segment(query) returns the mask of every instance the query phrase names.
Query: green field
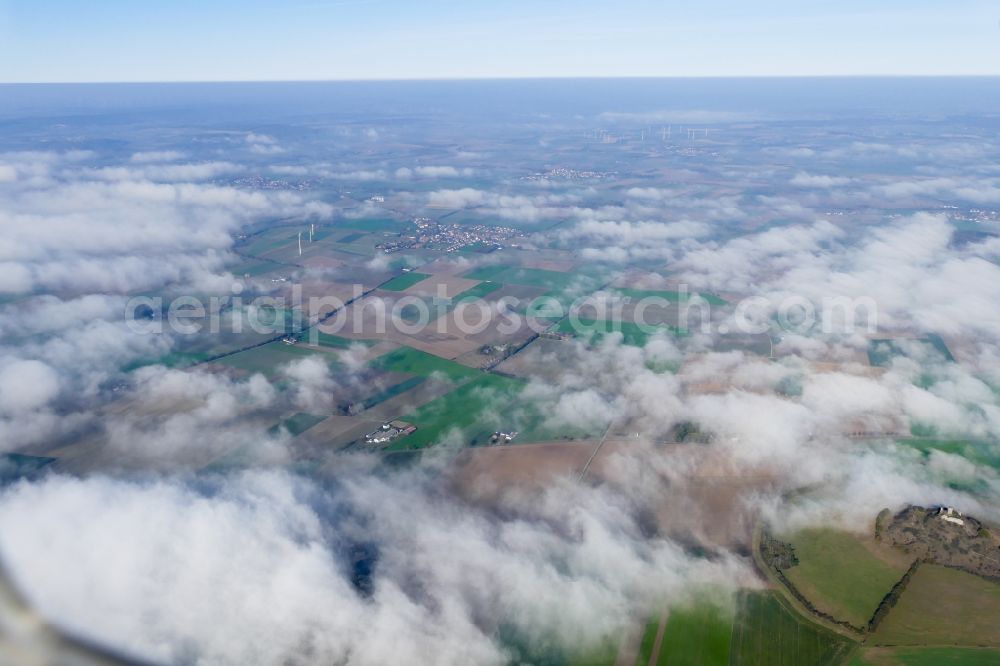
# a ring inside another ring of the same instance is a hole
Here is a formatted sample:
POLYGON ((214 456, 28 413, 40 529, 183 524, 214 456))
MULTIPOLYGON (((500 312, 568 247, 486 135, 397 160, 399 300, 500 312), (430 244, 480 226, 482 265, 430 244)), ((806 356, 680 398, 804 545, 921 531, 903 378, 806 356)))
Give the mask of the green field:
POLYGON ((827 666, 841 663, 855 644, 851 641, 823 627, 813 624, 787 607, 773 591, 761 592, 745 592, 741 594, 730 646, 730 663, 736 666, 827 666))
POLYGON ((292 436, 296 436, 306 431, 327 418, 325 415, 316 415, 303 412, 299 412, 274 427, 274 431, 282 427, 286 429, 292 436))
POLYGON ((239 246, 241 252, 247 255, 258 256, 292 243, 297 243, 299 228, 293 229, 286 227, 276 227, 278 228, 270 229, 247 240, 248 242, 239 246))
POLYGON ((310 344, 315 344, 336 349, 347 349, 355 345, 374 346, 378 341, 351 339, 319 331, 314 328, 307 331, 303 338, 304 341, 310 344))
POLYGON ((654 654, 656 637, 661 619, 656 616, 645 625, 635 666, 646 666, 651 663, 660 666, 726 666, 730 660, 730 651, 734 618, 732 612, 712 603, 702 602, 694 605, 672 609, 668 615, 658 654, 654 654))
POLYGON ((924 564, 918 568, 897 603, 879 625, 870 641, 876 645, 907 646, 987 646, 1000 647, 1000 633, 997 629, 997 620, 1000 616, 1000 585, 968 573, 936 565, 924 564))
POLYGON ((30 477, 40 472, 45 468, 55 462, 56 458, 41 456, 35 456, 13 453, 0 454, 0 486, 24 477, 30 477))
POLYGON ((657 662, 658 666, 678 665, 683 666, 724 666, 729 663, 733 625, 733 612, 711 603, 703 602, 687 608, 678 608, 671 611, 665 629, 657 662))
POLYGON ((419 429, 414 433, 402 438, 392 445, 388 450, 400 450, 422 448, 437 443, 454 428, 461 430, 465 439, 472 439, 478 437, 484 438, 493 431, 492 425, 482 424, 484 414, 497 414, 508 406, 522 387, 522 382, 502 376, 479 373, 479 377, 462 385, 443 396, 420 407, 412 413, 402 416, 401 420, 414 424, 419 429))
POLYGON ((561 320, 555 330, 561 333, 566 333, 588 338, 592 343, 597 344, 608 334, 614 332, 621 333, 623 344, 643 347, 654 334, 659 333, 670 335, 682 335, 686 333, 680 329, 666 325, 650 325, 642 326, 633 322, 627 322, 607 320, 599 320, 583 317, 577 317, 580 327, 579 331, 571 319, 568 317, 561 320))
POLYGON ((867 648, 851 660, 850 666, 995 666, 1000 663, 1000 650, 985 648, 867 648))
POLYGON ((956 440, 929 438, 915 438, 897 439, 898 443, 915 449, 927 456, 934 450, 961 456, 975 463, 992 467, 1000 471, 1000 454, 996 446, 987 441, 979 440, 956 440))
POLYGON ((367 233, 361 232, 353 232, 355 233, 350 233, 340 238, 336 239, 336 243, 349 244, 355 242, 364 238, 367 236, 367 233))
POLYGON ((636 666, 646 666, 654 656, 655 639, 658 632, 659 624, 661 620, 661 616, 654 616, 651 620, 647 622, 644 628, 640 643, 639 650, 636 662, 636 666))
POLYGON ((529 644, 523 640, 519 640, 511 630, 500 629, 502 634, 498 637, 508 652, 510 666, 614 666, 618 650, 618 640, 595 641, 582 645, 575 645, 568 649, 555 640, 545 641, 541 644, 529 644))
POLYGON ((122 372, 130 372, 139 368, 151 365, 163 365, 169 368, 184 368, 199 363, 203 362, 212 357, 215 353, 206 351, 200 352, 183 352, 175 351, 154 359, 148 359, 136 360, 131 362, 122 368, 122 372))
POLYGON ((305 357, 317 356, 326 362, 331 367, 337 366, 338 362, 334 355, 296 345, 289 345, 280 341, 276 341, 228 356, 213 362, 250 373, 260 373, 271 379, 280 375, 279 366, 286 364, 305 357))
POLYGON ((283 265, 272 261, 258 260, 247 260, 227 267, 236 276, 241 276, 248 275, 252 277, 258 277, 265 274, 277 271, 288 271, 288 266, 283 265))
POLYGON ((426 381, 426 377, 418 376, 408 379, 391 386, 386 389, 368 397, 362 403, 363 409, 369 409, 383 402, 412 389, 426 381))
POLYGON ((503 284, 498 282, 488 281, 482 281, 477 285, 466 290, 457 295, 453 300, 457 303, 485 298, 488 295, 502 288, 503 284))
POLYGON ((341 227, 368 232, 399 231, 405 227, 407 223, 388 218, 379 218, 375 219, 349 219, 343 220, 340 224, 341 227))
MULTIPOLYGON (((872 366, 887 367, 891 365, 892 359, 898 356, 907 356, 901 342, 893 339, 872 339, 869 344, 868 353, 869 361, 872 366)), ((918 340, 911 340, 906 342, 921 344, 928 352, 934 351, 948 361, 953 362, 954 358, 942 339, 936 335, 929 335, 918 340)))
MULTIPOLYGON (((670 302, 683 302, 688 300, 695 295, 692 293, 682 293, 677 291, 659 290, 649 290, 626 288, 618 288, 614 290, 623 296, 629 297, 632 301, 636 301, 646 298, 660 298, 670 302)), ((726 305, 727 301, 713 294, 695 292, 702 298, 711 305, 726 305)))
POLYGON ((411 271, 403 274, 392 279, 380 286, 381 289, 388 291, 403 291, 416 284, 432 276, 428 274, 420 273, 415 271, 411 271))
POLYGON ((504 285, 500 283, 487 281, 483 281, 453 297, 447 307, 442 307, 432 302, 429 307, 430 317, 430 321, 435 321, 440 317, 456 309, 458 305, 484 299, 490 294, 502 288, 504 285))
POLYGON ((404 346, 390 352, 376 359, 371 363, 377 368, 393 372, 408 373, 426 377, 436 373, 441 373, 453 381, 459 381, 481 375, 481 371, 461 365, 461 364, 426 353, 413 348, 404 346))
POLYGON ((562 292, 580 283, 596 283, 596 278, 585 273, 573 272, 565 272, 542 269, 503 265, 492 265, 474 269, 463 274, 466 278, 486 281, 486 280, 511 284, 543 288, 549 291, 562 292))
POLYGON ((828 529, 807 529, 782 538, 792 544, 799 563, 783 572, 797 589, 820 610, 860 628, 865 626, 884 597, 905 572, 906 565, 890 564, 872 554, 857 536, 846 532, 828 529))

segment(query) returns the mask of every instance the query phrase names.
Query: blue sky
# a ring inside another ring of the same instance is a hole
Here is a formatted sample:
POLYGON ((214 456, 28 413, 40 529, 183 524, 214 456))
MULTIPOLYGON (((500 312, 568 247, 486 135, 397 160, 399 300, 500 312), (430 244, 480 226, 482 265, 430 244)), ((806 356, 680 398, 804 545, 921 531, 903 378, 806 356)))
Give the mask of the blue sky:
POLYGON ((0 0, 0 82, 99 81, 452 78, 571 76, 641 76, 957 74, 1000 74, 1000 2, 977 0, 839 0, 702 0, 698 2, 635 0, 509 0, 489 3, 472 0, 292 0, 288 2, 249 0, 96 0, 0 0))

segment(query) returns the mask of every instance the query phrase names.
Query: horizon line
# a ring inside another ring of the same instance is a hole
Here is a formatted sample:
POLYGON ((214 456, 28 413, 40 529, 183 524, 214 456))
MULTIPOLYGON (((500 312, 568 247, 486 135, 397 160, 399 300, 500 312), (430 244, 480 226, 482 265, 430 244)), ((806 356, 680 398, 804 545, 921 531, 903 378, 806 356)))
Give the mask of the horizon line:
POLYGON ((351 83, 458 82, 541 81, 566 80, 593 81, 636 80, 750 80, 779 79, 783 80, 826 79, 987 79, 1000 78, 1000 74, 904 74, 880 73, 876 74, 716 74, 694 75, 615 75, 608 76, 566 75, 458 77, 404 77, 324 78, 254 79, 225 79, 91 80, 75 81, 67 80, 13 81, 0 81, 1 86, 86 85, 192 84, 226 84, 249 83, 271 84, 282 83, 351 83))

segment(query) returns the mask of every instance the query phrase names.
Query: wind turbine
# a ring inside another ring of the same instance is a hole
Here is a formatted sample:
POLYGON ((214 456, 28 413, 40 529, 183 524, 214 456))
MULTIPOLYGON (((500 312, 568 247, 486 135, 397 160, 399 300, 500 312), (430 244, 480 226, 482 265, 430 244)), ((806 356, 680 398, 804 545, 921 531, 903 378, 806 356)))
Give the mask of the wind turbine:
POLYGON ((298 233, 298 253, 300 257, 302 254, 302 233, 300 230, 298 233))

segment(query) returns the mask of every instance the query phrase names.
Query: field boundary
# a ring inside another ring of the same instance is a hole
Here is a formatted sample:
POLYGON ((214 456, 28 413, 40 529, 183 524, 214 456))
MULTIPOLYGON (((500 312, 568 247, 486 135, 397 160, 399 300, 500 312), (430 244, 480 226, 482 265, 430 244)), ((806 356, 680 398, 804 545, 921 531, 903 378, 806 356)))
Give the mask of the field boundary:
POLYGON ((844 621, 840 621, 816 609, 781 572, 776 570, 765 562, 761 553, 760 544, 765 531, 763 525, 759 520, 754 528, 751 549, 755 565, 763 575, 779 592, 779 596, 786 602, 799 614, 813 622, 855 642, 862 642, 866 635, 864 630, 844 621))
POLYGON ((917 558, 910 566, 903 575, 894 585, 879 604, 869 621, 866 630, 868 634, 873 633, 881 622, 892 610, 905 590, 916 571, 924 562, 924 560, 917 558))

